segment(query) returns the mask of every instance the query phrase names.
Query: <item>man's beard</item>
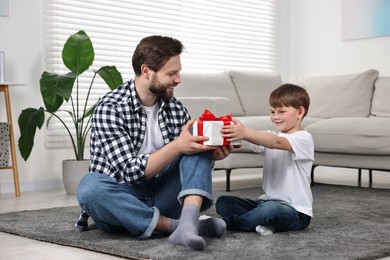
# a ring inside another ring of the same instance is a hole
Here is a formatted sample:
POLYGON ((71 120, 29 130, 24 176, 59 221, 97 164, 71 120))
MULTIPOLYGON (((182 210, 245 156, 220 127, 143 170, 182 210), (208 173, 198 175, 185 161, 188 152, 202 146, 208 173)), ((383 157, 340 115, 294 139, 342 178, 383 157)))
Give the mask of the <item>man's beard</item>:
POLYGON ((169 87, 174 86, 172 85, 165 84, 167 85, 162 85, 158 79, 156 74, 155 73, 152 77, 152 85, 150 85, 149 89, 152 93, 156 95, 156 97, 165 101, 169 101, 172 98, 173 94, 171 94, 167 91, 169 87))

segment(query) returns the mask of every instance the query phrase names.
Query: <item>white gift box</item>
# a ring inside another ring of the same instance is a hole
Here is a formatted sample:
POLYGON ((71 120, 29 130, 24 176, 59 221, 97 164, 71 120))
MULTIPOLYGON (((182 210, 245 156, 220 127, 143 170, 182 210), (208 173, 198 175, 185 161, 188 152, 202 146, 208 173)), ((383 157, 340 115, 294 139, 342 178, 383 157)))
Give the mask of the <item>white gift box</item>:
POLYGON ((10 140, 9 131, 9 127, 8 123, 0 123, 0 167, 4 167, 8 166, 9 158, 9 144, 10 140))
MULTIPOLYGON (((210 139, 209 140, 203 142, 204 145, 215 146, 222 146, 224 145, 224 141, 223 139, 220 131, 224 123, 223 121, 195 121, 194 125, 193 126, 193 135, 196 136, 206 136, 210 139), (198 128, 198 124, 199 122, 203 124, 200 130, 198 128), (199 132, 203 129, 203 133, 199 132)), ((229 146, 230 145, 241 145, 241 141, 237 139, 237 141, 230 142, 229 146)), ((235 124, 232 121, 231 124, 235 124)))

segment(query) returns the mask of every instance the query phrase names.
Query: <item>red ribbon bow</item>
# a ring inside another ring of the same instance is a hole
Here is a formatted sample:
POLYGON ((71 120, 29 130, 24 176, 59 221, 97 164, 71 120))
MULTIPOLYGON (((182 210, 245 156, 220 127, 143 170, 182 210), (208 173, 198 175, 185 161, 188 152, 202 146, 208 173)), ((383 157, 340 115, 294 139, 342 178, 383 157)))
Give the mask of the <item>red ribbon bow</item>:
MULTIPOLYGON (((206 108, 203 113, 199 118, 197 125, 198 129, 198 135, 199 133, 203 134, 203 121, 223 121, 223 124, 226 125, 230 125, 232 120, 232 116, 231 114, 220 117, 217 117, 212 113, 208 110, 206 108)), ((224 138, 223 142, 223 146, 229 146, 230 144, 231 143, 224 138)), ((203 144, 203 141, 199 143, 203 144)))
POLYGON ((206 108, 203 113, 199 118, 199 121, 222 121, 230 123, 232 120, 232 116, 231 114, 220 117, 217 117, 208 110, 206 108))

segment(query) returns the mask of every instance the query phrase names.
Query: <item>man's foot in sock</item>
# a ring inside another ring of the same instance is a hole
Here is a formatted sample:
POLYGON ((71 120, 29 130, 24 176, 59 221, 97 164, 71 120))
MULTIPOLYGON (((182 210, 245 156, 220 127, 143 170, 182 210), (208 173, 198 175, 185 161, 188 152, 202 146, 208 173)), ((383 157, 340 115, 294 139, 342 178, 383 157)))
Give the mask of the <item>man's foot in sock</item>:
POLYGON ((200 236, 213 237, 220 237, 225 233, 226 229, 226 222, 219 218, 209 217, 211 216, 201 215, 199 219, 198 233, 200 236))
POLYGON ((270 235, 274 233, 275 229, 274 227, 270 226, 265 226, 257 225, 255 229, 257 233, 258 233, 263 236, 268 235, 270 235))
MULTIPOLYGON (((204 239, 200 236, 198 234, 199 216, 199 212, 200 208, 194 205, 190 204, 191 205, 185 205, 182 210, 182 214, 177 227, 169 237, 169 242, 173 244, 180 245, 184 246, 191 249, 200 251, 204 249, 206 244, 204 239)), ((171 222, 171 231, 174 227, 175 223, 171 222)))
POLYGON ((205 247, 206 244, 204 239, 200 236, 196 233, 198 233, 196 229, 190 227, 180 226, 170 235, 168 239, 170 243, 184 246, 193 250, 202 251, 205 247))

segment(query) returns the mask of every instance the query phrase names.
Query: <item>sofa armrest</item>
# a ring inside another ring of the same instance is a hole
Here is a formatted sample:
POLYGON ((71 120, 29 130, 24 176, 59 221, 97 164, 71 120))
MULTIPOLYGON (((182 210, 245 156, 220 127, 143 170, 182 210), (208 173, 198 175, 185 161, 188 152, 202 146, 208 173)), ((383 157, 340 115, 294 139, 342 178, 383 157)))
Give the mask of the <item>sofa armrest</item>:
POLYGON ((188 110, 192 118, 196 118, 200 116, 203 112, 206 109, 213 113, 217 117, 232 113, 231 108, 230 99, 223 97, 175 97, 181 101, 188 110))

